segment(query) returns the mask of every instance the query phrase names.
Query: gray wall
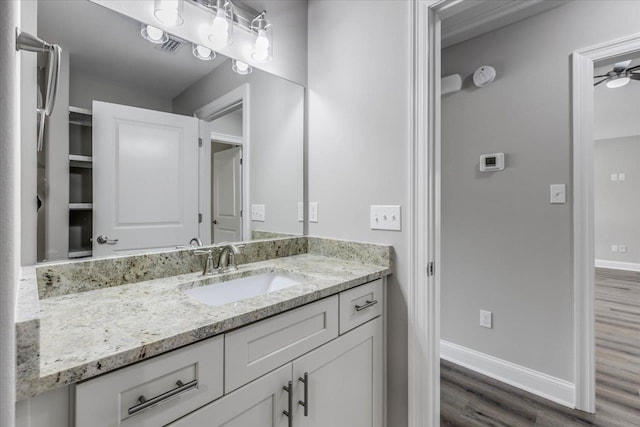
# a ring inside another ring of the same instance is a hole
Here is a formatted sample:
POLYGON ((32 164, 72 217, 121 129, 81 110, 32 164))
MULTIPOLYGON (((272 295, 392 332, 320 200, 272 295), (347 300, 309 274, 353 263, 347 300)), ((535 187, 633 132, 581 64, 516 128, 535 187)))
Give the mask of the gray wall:
POLYGON ((626 137, 596 141, 594 158, 595 168, 594 182, 595 186, 595 250, 596 260, 605 260, 625 262, 640 264, 640 136, 626 137), (627 253, 615 253, 611 251, 611 245, 626 245, 627 253), (625 181, 611 181, 611 174, 625 173, 625 181))
POLYGON ((572 223, 570 197, 565 205, 549 205, 549 184, 571 184, 570 55, 572 51, 638 32, 640 2, 612 1, 578 1, 448 48, 443 53, 443 75, 457 73, 469 77, 478 66, 488 64, 496 67, 498 76, 494 84, 483 89, 472 88, 467 79, 461 92, 443 98, 442 243, 442 339, 566 380, 573 381, 573 314, 571 236, 572 223), (478 155, 492 152, 506 152, 506 170, 495 173, 478 173, 478 155), (479 309, 494 311, 494 329, 479 328, 479 309))
POLYGON ((12 1, 0 2, 0 61, 2 72, 0 83, 0 205, 1 209, 0 220, 0 426, 13 426, 15 421, 15 373, 16 369, 15 354, 15 308, 20 259, 20 141, 20 105, 19 94, 20 88, 19 59, 22 54, 15 51, 15 29, 19 24, 19 15, 20 3, 12 1))
POLYGON ((303 201, 303 182, 304 88, 291 82, 258 70, 246 76, 239 75, 232 71, 229 60, 189 87, 173 100, 173 113, 191 115, 200 108, 236 88, 246 83, 250 84, 250 147, 251 153, 250 176, 250 199, 252 204, 265 204, 266 222, 252 222, 252 230, 297 234, 302 234, 302 223, 297 221, 298 203, 303 201))
POLYGON ((71 56, 71 67, 69 93, 69 103, 71 106, 88 109, 92 109, 92 101, 94 100, 119 104, 136 107, 168 112, 171 112, 172 104, 171 99, 159 96, 147 90, 140 90, 136 87, 124 85, 120 82, 112 81, 103 76, 96 76, 74 66, 73 61, 73 56, 71 56))
POLYGON ((311 0, 309 4, 308 169, 309 201, 319 203, 318 223, 309 223, 309 234, 316 236, 330 236, 348 239, 392 244, 395 250, 394 271, 388 285, 387 347, 388 355, 388 426, 399 427, 407 425, 407 343, 408 247, 407 218, 409 191, 409 168, 410 6, 410 1, 339 1, 311 0), (404 231, 399 232, 369 230, 369 210, 371 204, 398 204, 402 206, 404 231))

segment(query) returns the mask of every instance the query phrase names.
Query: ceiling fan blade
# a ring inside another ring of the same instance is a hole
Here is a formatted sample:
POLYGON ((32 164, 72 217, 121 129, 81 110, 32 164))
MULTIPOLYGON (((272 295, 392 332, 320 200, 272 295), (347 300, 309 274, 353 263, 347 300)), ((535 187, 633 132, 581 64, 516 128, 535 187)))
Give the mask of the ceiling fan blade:
POLYGON ((596 78, 598 78, 608 77, 608 74, 604 74, 602 75, 594 76, 594 80, 596 78))
POLYGON ((628 61, 617 62, 619 63, 614 64, 614 68, 613 70, 618 73, 626 70, 630 65, 632 61, 630 60, 626 60, 628 61))
POLYGON ((594 86, 597 86, 606 81, 610 79, 607 78, 605 79, 604 79, 598 82, 594 83, 594 86))
POLYGON ((639 69, 640 69, 640 65, 636 65, 638 66, 634 66, 627 69, 626 71, 633 71, 639 69))
POLYGON ((640 74, 632 73, 629 75, 629 79, 630 78, 634 80, 640 80, 640 74))

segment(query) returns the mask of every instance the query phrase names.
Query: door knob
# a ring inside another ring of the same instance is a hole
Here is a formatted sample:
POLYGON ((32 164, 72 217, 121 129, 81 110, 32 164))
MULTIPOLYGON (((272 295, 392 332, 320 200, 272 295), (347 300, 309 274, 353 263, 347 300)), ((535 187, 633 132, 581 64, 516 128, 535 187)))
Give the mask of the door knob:
POLYGON ((97 243, 102 244, 115 244, 120 240, 116 239, 109 239, 107 236, 103 235, 99 235, 96 239, 97 243))
POLYGON ((214 225, 218 224, 218 221, 214 219, 212 222, 214 225))

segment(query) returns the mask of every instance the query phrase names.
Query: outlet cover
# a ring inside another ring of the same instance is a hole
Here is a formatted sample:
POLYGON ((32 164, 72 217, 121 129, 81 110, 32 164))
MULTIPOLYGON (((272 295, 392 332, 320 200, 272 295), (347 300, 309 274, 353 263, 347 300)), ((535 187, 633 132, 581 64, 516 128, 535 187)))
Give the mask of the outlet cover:
POLYGON ((254 221, 264 222, 266 217, 265 212, 265 205, 263 204, 254 204, 252 205, 251 206, 251 220, 254 221))
POLYGON ((309 203, 309 222, 317 223, 318 221, 318 202, 313 202, 309 203))
POLYGON ((618 245, 611 245, 611 252, 618 252, 618 245))
POLYGON ((626 253, 627 251, 627 246, 625 245, 618 245, 618 252, 621 253, 626 253))
POLYGON ((303 222, 304 220, 304 206, 303 202, 298 202, 298 222, 303 222))
POLYGON ((370 209, 370 228, 374 230, 382 230, 401 231, 401 207, 398 205, 372 205, 370 209))
POLYGON ((625 181, 626 179, 626 174, 624 173, 619 173, 618 176, 618 180, 621 181, 625 181))
POLYGON ((480 326, 491 329, 493 327, 492 324, 492 312, 483 310, 480 310, 480 326))
POLYGON ((611 181, 618 181, 618 174, 611 174, 611 178, 610 176, 611 181))

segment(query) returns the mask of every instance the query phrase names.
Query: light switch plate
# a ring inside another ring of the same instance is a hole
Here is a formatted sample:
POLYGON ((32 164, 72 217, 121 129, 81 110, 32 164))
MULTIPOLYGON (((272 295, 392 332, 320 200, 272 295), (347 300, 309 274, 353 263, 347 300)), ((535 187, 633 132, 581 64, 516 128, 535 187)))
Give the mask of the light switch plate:
POLYGON ((309 205, 309 222, 317 223, 318 221, 318 202, 310 202, 309 205))
POLYGON ((611 245, 611 252, 617 253, 618 251, 619 250, 618 245, 611 245))
POLYGON ((626 179, 626 174, 624 173, 619 173, 618 176, 618 180, 621 181, 625 181, 626 179))
POLYGON ((627 246, 625 245, 618 245, 618 252, 621 253, 626 253, 627 251, 627 246))
POLYGON ((610 177, 611 181, 618 181, 618 174, 614 174, 616 173, 610 175, 612 176, 610 177))
POLYGON ((554 184, 550 186, 550 204, 562 204, 566 203, 566 184, 554 184))
POLYGON ((492 312, 484 310, 480 310, 480 326, 491 329, 493 327, 492 322, 492 312))
POLYGON ((266 217, 265 212, 265 205, 263 204, 254 204, 252 205, 251 206, 251 220, 254 221, 264 222, 266 217))
POLYGON ((304 220, 304 206, 303 202, 298 202, 298 222, 303 222, 304 220))
POLYGON ((372 205, 370 211, 370 228, 376 230, 382 230, 401 231, 401 207, 398 205, 372 205))

